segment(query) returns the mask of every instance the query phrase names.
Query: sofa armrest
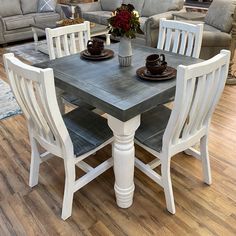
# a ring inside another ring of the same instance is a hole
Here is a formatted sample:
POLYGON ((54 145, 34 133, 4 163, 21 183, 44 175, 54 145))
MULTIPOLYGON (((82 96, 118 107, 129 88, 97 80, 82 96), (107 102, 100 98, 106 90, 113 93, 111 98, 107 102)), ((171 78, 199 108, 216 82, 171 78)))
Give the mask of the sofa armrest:
POLYGON ((99 1, 97 2, 86 3, 78 4, 79 12, 79 14, 82 18, 83 12, 87 12, 100 11, 102 10, 100 2, 99 1))
POLYGON ((172 14, 175 13, 185 12, 187 10, 183 9, 179 11, 170 11, 158 14, 151 16, 146 20, 144 28, 144 33, 146 37, 146 42, 147 46, 149 46, 156 47, 159 31, 159 23, 161 18, 166 18, 167 20, 171 20, 174 18, 172 14))
POLYGON ((60 15, 60 19, 66 18, 65 17, 63 11, 60 4, 56 4, 55 12, 59 14, 60 15))
POLYGON ((5 43, 5 39, 3 34, 4 30, 4 27, 2 18, 0 15, 0 44, 4 44, 5 43))
POLYGON ((161 18, 167 18, 165 19, 170 20, 174 19, 173 14, 174 13, 186 12, 185 11, 185 9, 183 9, 179 11, 170 11, 158 14, 151 16, 147 19, 146 24, 149 24, 151 28, 159 28, 159 23, 161 18))

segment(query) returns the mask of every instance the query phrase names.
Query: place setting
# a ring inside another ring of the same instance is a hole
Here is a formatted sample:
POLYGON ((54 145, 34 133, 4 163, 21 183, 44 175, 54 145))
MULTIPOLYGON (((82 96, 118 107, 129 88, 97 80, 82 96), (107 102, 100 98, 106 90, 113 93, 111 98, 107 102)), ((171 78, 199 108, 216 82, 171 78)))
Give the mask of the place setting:
POLYGON ((152 54, 148 56, 147 57, 145 66, 141 67, 142 68, 137 69, 136 74, 139 78, 146 80, 155 81, 160 81, 172 79, 176 77, 176 74, 177 72, 175 68, 168 66, 167 61, 166 63, 165 55, 163 54, 152 54))
POLYGON ((80 53, 82 59, 90 60, 94 61, 98 61, 110 59, 110 58, 114 57, 114 52, 110 49, 104 48, 104 41, 100 39, 96 38, 93 39, 88 41, 87 44, 87 49, 86 49, 80 53))

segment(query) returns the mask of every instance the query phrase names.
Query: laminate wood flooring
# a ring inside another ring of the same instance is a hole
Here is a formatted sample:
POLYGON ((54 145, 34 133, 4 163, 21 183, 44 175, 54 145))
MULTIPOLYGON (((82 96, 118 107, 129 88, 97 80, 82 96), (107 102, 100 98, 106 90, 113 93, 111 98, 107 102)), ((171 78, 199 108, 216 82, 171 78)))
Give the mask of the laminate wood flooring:
MULTIPOLYGON (((132 236, 155 235, 200 235, 225 236, 236 235, 236 86, 226 86, 222 97, 214 114, 210 130, 209 149, 212 170, 213 184, 209 187, 202 182, 202 174, 201 163, 197 160, 182 153, 175 156, 172 160, 171 169, 176 208, 176 215, 172 215, 166 211, 163 190, 136 168, 135 173, 135 194, 133 206, 128 209, 121 209, 117 207, 113 187, 115 181, 112 168, 74 194, 73 215, 66 222, 60 218, 64 184, 64 172, 62 160, 55 157, 42 164, 40 170, 39 184, 32 189, 28 186, 30 159, 30 148, 25 120, 22 114, 0 121, 0 235, 82 235, 104 236, 109 235, 128 235, 132 236)), ((111 155, 111 147, 106 147, 91 158, 91 162, 95 164, 111 155)), ((152 156, 140 148, 136 148, 136 155, 144 160, 151 160, 152 156)), ((3 67, 2 56, 4 49, 0 49, 0 78, 7 81, 3 67)), ((78 176, 82 173, 78 171, 78 176)))

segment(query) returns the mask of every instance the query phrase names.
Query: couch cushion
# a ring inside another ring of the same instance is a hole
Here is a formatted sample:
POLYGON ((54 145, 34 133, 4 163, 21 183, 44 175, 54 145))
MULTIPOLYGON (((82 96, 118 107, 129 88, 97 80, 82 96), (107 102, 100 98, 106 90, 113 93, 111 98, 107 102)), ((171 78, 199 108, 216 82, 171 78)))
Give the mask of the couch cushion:
POLYGON ((221 31, 209 25, 205 24, 204 25, 203 39, 202 46, 205 47, 223 47, 228 48, 231 42, 231 35, 227 33, 221 31))
POLYGON ((21 7, 23 14, 33 13, 37 12, 38 2, 38 0, 20 0, 21 2, 21 7))
POLYGON ((208 24, 213 26, 219 29, 224 32, 230 32, 230 31, 232 27, 233 18, 234 10, 236 6, 236 1, 234 0, 214 0, 208 10, 208 12, 205 18, 205 22, 208 24))
POLYGON ((98 11, 94 12, 84 12, 83 14, 83 18, 86 20, 100 24, 104 25, 108 25, 107 19, 111 17, 111 12, 109 11, 98 11))
POLYGON ((18 15, 16 16, 12 16, 3 18, 4 23, 7 31, 14 30, 22 28, 30 27, 31 24, 34 24, 34 20, 32 16, 22 15, 18 15))
POLYGON ((229 46, 231 42, 231 38, 230 34, 228 34, 224 32, 219 32, 205 31, 204 30, 203 35, 202 47, 214 47, 229 48, 229 46))
POLYGON ((135 10, 139 12, 140 15, 142 12, 143 7, 144 3, 144 0, 124 0, 123 3, 126 4, 132 4, 135 8, 135 10))
MULTIPOLYGON (((202 43, 202 47, 217 47, 228 48, 231 42, 231 35, 228 33, 222 32, 218 29, 212 26, 205 23, 204 25, 203 38, 202 43)), ((201 21, 193 21, 183 20, 183 22, 192 23, 190 24, 195 24, 204 23, 201 21)))
POLYGON ((101 4, 102 10, 107 11, 113 11, 117 8, 120 7, 123 1, 124 0, 101 0, 101 4))
POLYGON ((185 0, 145 0, 144 5, 142 12, 142 16, 147 16, 147 17, 158 14, 173 10, 178 10, 182 9, 184 1, 185 0))
POLYGON ((34 14, 34 17, 35 23, 41 23, 54 22, 54 23, 59 20, 60 20, 60 15, 58 13, 52 12, 48 13, 50 12, 46 12, 44 13, 38 13, 34 14))
POLYGON ((38 0, 38 12, 51 12, 55 11, 57 1, 55 0, 38 0))
POLYGON ((21 7, 20 4, 20 0, 9 0, 11 1, 4 0, 0 0, 0 16, 4 17, 16 15, 21 15, 22 13, 21 7))

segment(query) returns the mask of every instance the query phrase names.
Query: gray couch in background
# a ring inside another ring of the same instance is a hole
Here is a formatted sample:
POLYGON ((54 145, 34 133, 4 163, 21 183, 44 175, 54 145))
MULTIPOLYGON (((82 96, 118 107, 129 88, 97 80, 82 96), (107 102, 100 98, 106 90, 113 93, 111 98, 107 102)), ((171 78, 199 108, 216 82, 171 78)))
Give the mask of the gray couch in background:
POLYGON ((47 12, 38 12, 38 0, 0 0, 0 45, 20 40, 28 39, 33 37, 30 25, 34 23, 42 23, 53 22, 58 21, 61 17, 61 11, 59 6, 57 4, 55 11, 47 12))
POLYGON ((140 16, 141 29, 142 29, 145 35, 138 35, 138 39, 142 40, 146 45, 150 46, 154 46, 156 42, 156 35, 158 34, 159 22, 160 18, 164 18, 173 19, 172 13, 177 12, 183 9, 184 0, 99 0, 98 2, 78 4, 79 10, 79 14, 86 20, 105 25, 107 25, 107 20, 111 15, 112 11, 113 11, 123 3, 127 4, 130 3, 134 5, 135 9, 139 12, 140 16))
MULTIPOLYGON (((219 53, 223 49, 231 49, 233 38, 234 34, 231 32, 235 31, 235 23, 234 14, 236 6, 236 0, 214 0, 209 8, 205 18, 203 22, 204 24, 204 28, 202 46, 200 58, 204 59, 208 59, 214 56, 219 53), (234 30, 232 29, 234 25, 234 30)), ((235 49, 231 50, 232 55, 234 54, 234 50, 235 49)), ((199 23, 201 22, 196 22, 192 21, 191 23, 199 23)))

